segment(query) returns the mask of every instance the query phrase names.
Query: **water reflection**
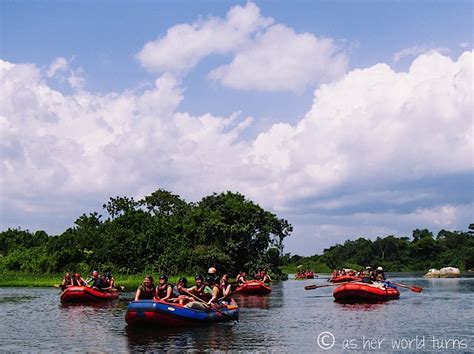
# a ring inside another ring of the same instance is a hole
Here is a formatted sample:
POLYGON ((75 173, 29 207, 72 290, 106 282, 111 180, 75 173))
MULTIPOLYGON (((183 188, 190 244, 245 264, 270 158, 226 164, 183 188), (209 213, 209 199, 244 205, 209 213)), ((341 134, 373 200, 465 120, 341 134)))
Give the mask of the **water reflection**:
MULTIPOLYGON (((338 309, 346 311, 369 311, 380 310, 384 308, 384 307, 388 304, 384 302, 378 303, 362 303, 346 304, 342 303, 334 302, 336 309, 338 309)), ((398 300, 394 300, 392 301, 396 301, 398 300)))
POLYGON ((240 295, 234 297, 240 308, 250 308, 269 309, 270 299, 269 301, 269 296, 244 295, 240 295))
POLYGON ((213 324, 205 325, 189 328, 174 328, 148 327, 126 327, 126 332, 128 347, 130 351, 182 350, 191 350, 204 351, 211 350, 226 351, 230 350, 234 340, 234 324, 226 323, 217 323, 213 324))

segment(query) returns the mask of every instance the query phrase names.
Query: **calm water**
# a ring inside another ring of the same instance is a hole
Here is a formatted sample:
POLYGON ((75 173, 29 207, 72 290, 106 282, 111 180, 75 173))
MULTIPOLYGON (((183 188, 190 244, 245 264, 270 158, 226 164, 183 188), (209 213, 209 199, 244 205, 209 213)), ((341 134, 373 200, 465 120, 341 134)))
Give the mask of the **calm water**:
MULTIPOLYGON (((343 305, 333 302, 332 287, 306 291, 302 287, 311 284, 328 284, 325 279, 299 281, 291 280, 274 285, 271 295, 267 297, 235 297, 241 308, 239 323, 216 324, 198 328, 176 330, 142 329, 138 331, 127 327, 124 318, 128 302, 124 300, 100 305, 60 305, 58 289, 30 288, 0 288, 0 351, 110 351, 119 352, 168 350, 175 351, 248 351, 309 352, 385 352, 389 351, 408 352, 427 351, 450 352, 474 352, 474 276, 455 279, 427 279, 406 276, 391 279, 396 282, 420 286, 425 289, 421 294, 400 288, 401 299, 373 305, 343 305), (325 346, 332 346, 330 350, 320 349, 325 346)), ((133 294, 125 293, 123 298, 130 298, 133 294)))

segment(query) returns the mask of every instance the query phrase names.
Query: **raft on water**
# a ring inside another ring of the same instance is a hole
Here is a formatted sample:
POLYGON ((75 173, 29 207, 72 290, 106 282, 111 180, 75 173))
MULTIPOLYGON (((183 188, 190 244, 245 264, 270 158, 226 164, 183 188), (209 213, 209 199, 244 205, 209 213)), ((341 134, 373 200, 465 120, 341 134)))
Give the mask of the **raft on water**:
POLYGON ((261 281, 247 281, 241 285, 236 288, 235 293, 239 293, 249 295, 265 295, 270 293, 271 291, 271 287, 261 281))
POLYGON ((183 305, 153 300, 138 300, 130 303, 127 308, 125 319, 129 326, 152 325, 166 327, 182 327, 219 322, 238 320, 239 309, 236 303, 232 300, 231 304, 227 305, 223 304, 221 308, 194 309, 183 305))
POLYGON ((357 277, 349 275, 340 275, 342 276, 330 277, 332 278, 328 281, 335 283, 346 282, 355 281, 359 281, 362 279, 359 277, 357 277))
POLYGON ((118 291, 102 291, 98 290, 85 286, 71 286, 64 289, 60 296, 61 303, 84 303, 97 302, 108 301, 118 299, 119 296, 118 291))
POLYGON ((335 301, 343 303, 373 303, 386 301, 399 298, 400 294, 397 288, 385 285, 384 283, 375 283, 371 284, 358 282, 351 282, 338 287, 334 290, 333 294, 335 301))

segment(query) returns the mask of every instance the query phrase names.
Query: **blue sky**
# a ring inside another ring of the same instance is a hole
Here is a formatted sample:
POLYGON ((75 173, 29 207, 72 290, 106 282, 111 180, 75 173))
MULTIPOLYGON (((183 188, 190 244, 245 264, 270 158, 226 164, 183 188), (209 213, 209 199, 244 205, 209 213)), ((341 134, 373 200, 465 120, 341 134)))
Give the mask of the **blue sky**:
POLYGON ((139 197, 163 187, 192 202, 212 192, 236 190, 294 224, 295 232, 286 243, 287 251, 309 255, 346 239, 361 236, 409 235, 414 228, 463 230, 473 221, 472 58, 473 9, 470 1, 117 1, 5 1, 0 3, 1 21, 2 98, 0 102, 2 170, 1 181, 1 228, 18 227, 57 233, 72 225, 78 215, 99 210, 104 201, 117 194, 139 197))

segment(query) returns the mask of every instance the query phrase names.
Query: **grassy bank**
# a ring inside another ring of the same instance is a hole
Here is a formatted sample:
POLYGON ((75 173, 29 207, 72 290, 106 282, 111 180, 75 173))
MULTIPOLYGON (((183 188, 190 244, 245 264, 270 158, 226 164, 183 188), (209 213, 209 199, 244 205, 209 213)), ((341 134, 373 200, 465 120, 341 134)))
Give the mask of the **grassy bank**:
MULTIPOLYGON (((0 287, 52 287, 61 283, 64 274, 36 274, 17 272, 5 272, 0 274, 0 287)), ((143 279, 146 274, 122 275, 114 275, 117 286, 123 286, 128 291, 134 291, 142 283, 143 279)), ((181 276, 174 277, 170 277, 169 282, 172 283, 176 283, 181 276)), ((193 276, 186 276, 189 282, 193 282, 193 276)), ((155 283, 158 283, 158 275, 155 275, 155 283)))

